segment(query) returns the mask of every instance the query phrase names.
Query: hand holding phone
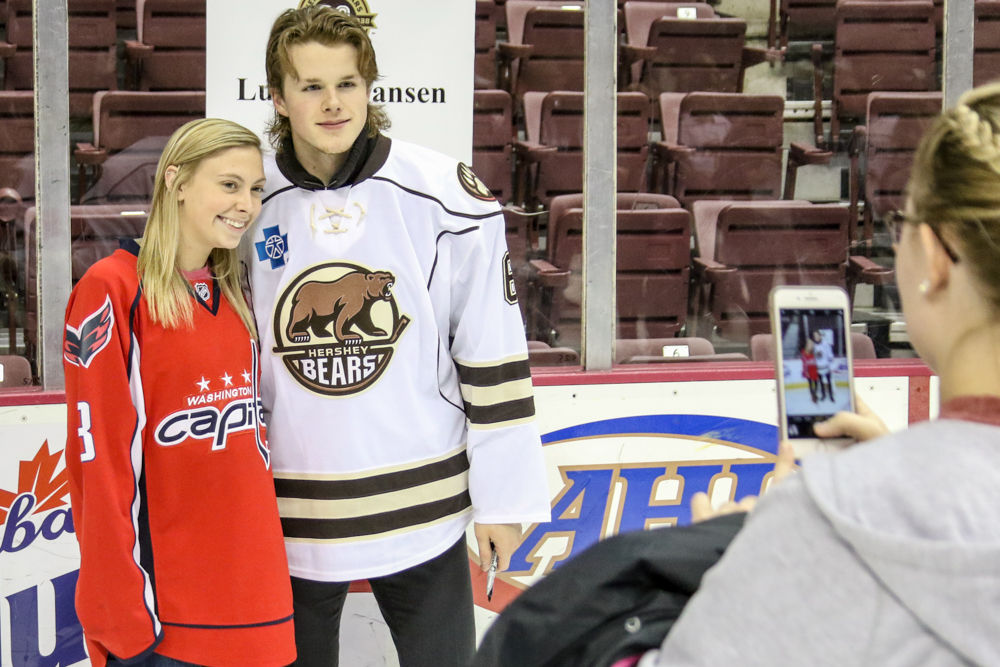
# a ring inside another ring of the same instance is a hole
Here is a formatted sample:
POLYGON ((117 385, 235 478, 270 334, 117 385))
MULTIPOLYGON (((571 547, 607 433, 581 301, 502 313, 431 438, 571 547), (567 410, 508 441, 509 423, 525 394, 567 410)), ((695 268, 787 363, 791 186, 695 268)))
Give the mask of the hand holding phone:
POLYGON ((792 444, 798 457, 821 448, 844 446, 854 441, 849 438, 821 439, 812 427, 841 411, 855 412, 850 331, 850 309, 846 292, 836 287, 804 287, 778 286, 770 293, 770 315, 774 335, 780 435, 792 444))

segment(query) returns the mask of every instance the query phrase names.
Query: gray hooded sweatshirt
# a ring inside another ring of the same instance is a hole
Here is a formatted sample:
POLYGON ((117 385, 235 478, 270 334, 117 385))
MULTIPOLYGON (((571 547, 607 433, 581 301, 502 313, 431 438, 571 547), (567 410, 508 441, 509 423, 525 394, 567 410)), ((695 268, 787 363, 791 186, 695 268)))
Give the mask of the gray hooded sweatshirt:
POLYGON ((945 417, 834 455, 815 455, 804 461, 803 472, 787 479, 762 499, 719 563, 708 574, 660 649, 649 652, 639 666, 833 666, 940 667, 957 665, 1000 666, 1000 426, 1000 399, 979 397, 954 400, 941 415, 992 423, 975 423, 945 417))

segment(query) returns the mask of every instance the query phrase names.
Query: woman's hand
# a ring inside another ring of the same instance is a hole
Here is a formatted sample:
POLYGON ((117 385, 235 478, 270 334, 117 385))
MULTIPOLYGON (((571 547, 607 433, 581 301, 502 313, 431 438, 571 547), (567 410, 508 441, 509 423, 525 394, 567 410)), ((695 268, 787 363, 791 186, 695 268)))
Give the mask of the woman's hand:
MULTIPOLYGON (((694 523, 737 512, 751 512, 755 506, 757 501, 757 496, 746 496, 738 502, 728 501, 717 509, 713 508, 707 493, 697 493, 691 499, 691 516, 694 523)), ((791 445, 786 441, 780 441, 779 446, 778 456, 768 489, 790 475, 797 469, 794 451, 791 445)))
POLYGON ((512 555, 520 545, 522 537, 522 529, 520 524, 486 524, 474 523, 474 532, 477 539, 479 550, 480 566, 483 571, 487 571, 490 567, 492 555, 492 548, 496 549, 498 556, 498 572, 507 570, 509 566, 512 555))
POLYGON ((843 411, 839 412, 829 419, 814 425, 814 433, 821 438, 849 437, 859 442, 870 440, 888 434, 889 430, 882 420, 859 398, 855 396, 856 413, 843 411))

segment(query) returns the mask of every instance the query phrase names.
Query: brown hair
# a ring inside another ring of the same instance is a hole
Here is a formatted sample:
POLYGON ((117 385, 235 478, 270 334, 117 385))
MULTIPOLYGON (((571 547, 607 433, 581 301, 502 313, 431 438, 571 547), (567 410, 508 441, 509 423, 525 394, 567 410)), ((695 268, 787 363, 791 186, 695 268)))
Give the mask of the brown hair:
POLYGON ((916 153, 907 190, 913 210, 913 221, 926 223, 942 237, 955 241, 962 261, 967 263, 978 279, 989 302, 1000 313, 1000 83, 991 83, 964 93, 955 107, 942 114, 923 137, 916 153))
MULTIPOLYGON (((366 84, 368 91, 379 77, 374 49, 365 30, 355 18, 324 5, 314 5, 300 9, 290 9, 282 13, 273 24, 268 42, 265 63, 268 87, 272 91, 282 95, 285 75, 298 76, 288 55, 293 46, 314 42, 327 46, 348 44, 356 48, 358 60, 357 67, 366 84)), ((274 147, 278 148, 291 137, 291 125, 289 119, 275 110, 267 128, 268 138, 274 147)), ((390 126, 389 118, 382 106, 369 102, 367 106, 367 133, 372 137, 390 126)))

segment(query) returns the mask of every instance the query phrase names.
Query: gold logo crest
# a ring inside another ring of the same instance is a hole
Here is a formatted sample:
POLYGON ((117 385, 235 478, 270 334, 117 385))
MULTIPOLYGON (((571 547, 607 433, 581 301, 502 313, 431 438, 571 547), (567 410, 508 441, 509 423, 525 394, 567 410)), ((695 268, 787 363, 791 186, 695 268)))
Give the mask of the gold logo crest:
POLYGON ((372 13, 366 0, 301 0, 298 8, 301 9, 317 5, 325 5, 330 7, 337 11, 356 17, 366 31, 377 28, 374 23, 374 19, 378 14, 372 13))

